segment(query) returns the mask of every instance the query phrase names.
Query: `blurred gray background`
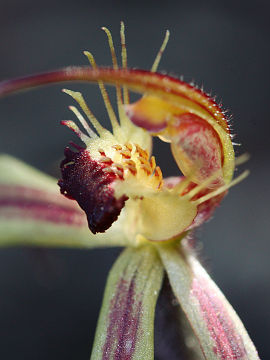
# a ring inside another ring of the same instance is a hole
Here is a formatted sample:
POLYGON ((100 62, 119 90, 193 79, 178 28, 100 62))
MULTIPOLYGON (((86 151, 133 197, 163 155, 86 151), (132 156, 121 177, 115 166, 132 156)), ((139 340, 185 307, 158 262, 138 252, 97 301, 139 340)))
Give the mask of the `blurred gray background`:
MULTIPOLYGON (((0 80, 75 64, 88 64, 81 51, 88 49, 94 53, 99 64, 110 65, 110 58, 105 36, 99 27, 106 26, 111 29, 118 49, 120 20, 125 20, 129 62, 129 66, 150 69, 166 29, 170 29, 171 37, 159 69, 183 76, 186 81, 194 81, 219 98, 233 116, 232 124, 236 142, 243 145, 236 147, 236 153, 250 152, 251 160, 241 167, 251 169, 250 177, 233 189, 216 213, 214 219, 196 233, 202 245, 201 258, 242 319, 257 347, 261 358, 270 359, 269 338, 270 329, 269 302, 270 298, 269 231, 269 158, 270 154, 269 75, 269 1, 148 1, 100 1, 68 0, 62 1, 0 0, 0 80)), ((88 359, 107 273, 118 253, 118 249, 89 251, 69 250, 46 250, 17 248, 0 250, 0 359, 18 359, 88 359)), ((10 153, 57 177, 57 165, 69 140, 74 139, 72 133, 59 125, 60 120, 73 118, 66 107, 73 101, 60 92, 61 86, 54 86, 0 99, 0 151, 10 153)), ((83 91, 96 116, 106 124, 106 113, 96 86, 73 84, 68 88, 83 91)), ((165 176, 177 175, 177 168, 170 156, 167 145, 156 141, 154 151, 165 176)))

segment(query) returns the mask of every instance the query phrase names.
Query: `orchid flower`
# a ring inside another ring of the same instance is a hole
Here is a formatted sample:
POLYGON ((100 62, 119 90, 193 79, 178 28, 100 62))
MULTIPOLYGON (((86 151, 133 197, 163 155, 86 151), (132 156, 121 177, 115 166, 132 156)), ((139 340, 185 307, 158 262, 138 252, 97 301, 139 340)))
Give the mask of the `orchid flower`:
POLYGON ((124 27, 121 22, 121 53, 122 63, 119 67, 111 34, 107 28, 103 28, 108 38, 113 64, 112 68, 98 67, 92 53, 84 52, 92 67, 70 67, 60 70, 2 82, 0 88, 0 96, 51 83, 73 81, 98 83, 112 127, 112 131, 105 129, 96 118, 86 103, 81 93, 68 90, 63 91, 74 99, 78 106, 70 106, 81 127, 72 121, 61 122, 76 133, 84 146, 73 143, 64 150, 65 157, 61 164, 62 177, 58 182, 60 193, 56 180, 7 155, 0 156, 0 242, 3 246, 18 245, 32 245, 50 247, 77 247, 84 248, 121 246, 125 248, 111 270, 107 282, 91 357, 92 360, 127 359, 154 359, 154 319, 156 302, 166 273, 173 293, 187 320, 188 329, 185 333, 189 359, 228 360, 258 360, 258 354, 238 316, 197 259, 191 239, 194 229, 208 220, 230 188, 247 176, 247 170, 233 180, 235 164, 240 164, 243 158, 235 159, 229 126, 224 113, 215 101, 201 90, 178 79, 155 72, 167 43, 169 35, 168 31, 150 71, 128 69, 124 27), (165 178, 152 153, 152 138, 155 136, 170 144, 173 156, 182 174, 175 177, 165 178), (118 115, 110 102, 105 83, 116 87, 118 115), (130 103, 129 91, 143 95, 137 102, 130 103))

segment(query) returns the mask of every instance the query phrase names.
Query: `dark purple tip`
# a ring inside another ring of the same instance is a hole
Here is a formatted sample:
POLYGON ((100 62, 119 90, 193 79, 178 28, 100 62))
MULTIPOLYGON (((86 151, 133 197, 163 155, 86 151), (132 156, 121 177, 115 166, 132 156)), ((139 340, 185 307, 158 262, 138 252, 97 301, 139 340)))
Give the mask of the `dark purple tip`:
POLYGON ((87 216, 88 224, 89 228, 94 234, 98 232, 104 232, 116 221, 127 198, 126 196, 116 199, 114 195, 114 191, 111 184, 118 179, 117 174, 102 171, 107 165, 92 159, 88 151, 84 149, 75 152, 68 147, 65 150, 65 158, 61 163, 62 179, 57 183, 60 187, 61 193, 70 199, 76 200, 80 206, 85 212, 87 216))

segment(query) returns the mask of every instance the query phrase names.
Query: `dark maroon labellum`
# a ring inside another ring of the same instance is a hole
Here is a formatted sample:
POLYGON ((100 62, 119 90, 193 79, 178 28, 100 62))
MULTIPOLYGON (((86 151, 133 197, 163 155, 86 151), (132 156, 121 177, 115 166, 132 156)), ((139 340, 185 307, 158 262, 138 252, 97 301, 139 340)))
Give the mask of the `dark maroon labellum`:
POLYGON ((116 174, 112 172, 104 172, 103 170, 107 165, 92 159, 88 151, 80 147, 77 153, 68 147, 64 151, 65 158, 61 163, 62 178, 58 183, 61 193, 69 198, 77 201, 80 206, 85 212, 87 216, 88 224, 89 228, 94 234, 98 232, 104 232, 116 221, 127 198, 125 195, 118 199, 114 198, 114 191, 111 185, 118 178, 116 174))

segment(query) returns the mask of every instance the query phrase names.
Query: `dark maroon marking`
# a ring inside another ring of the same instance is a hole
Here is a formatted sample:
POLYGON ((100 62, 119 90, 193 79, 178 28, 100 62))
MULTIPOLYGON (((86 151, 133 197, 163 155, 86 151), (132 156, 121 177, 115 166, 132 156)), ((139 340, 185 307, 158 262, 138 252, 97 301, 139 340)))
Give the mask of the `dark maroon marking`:
POLYGON ((94 234, 98 232, 103 232, 109 228, 115 220, 116 221, 127 198, 126 196, 116 199, 114 195, 114 191, 112 187, 113 182, 118 178, 116 174, 102 171, 109 165, 104 164, 92 159, 87 150, 81 150, 77 152, 72 151, 68 146, 64 151, 65 158, 61 163, 62 178, 58 183, 63 194, 70 199, 76 200, 80 206, 86 213, 89 227, 94 234))
POLYGON ((192 289, 192 293, 199 302, 202 314, 212 338, 215 343, 213 350, 218 357, 223 360, 236 360, 243 359, 246 355, 246 350, 241 335, 237 331, 234 324, 222 302, 219 298, 208 285, 207 281, 203 278, 197 278, 193 280, 192 289))
POLYGON ((103 349, 103 360, 131 360, 134 353, 138 335, 139 321, 141 315, 142 301, 142 294, 135 294, 135 279, 137 274, 135 273, 130 282, 126 281, 122 277, 119 281, 115 297, 111 301, 109 317, 109 322, 106 339, 103 349))
POLYGON ((76 226, 80 227, 86 225, 85 219, 82 213, 77 210, 74 210, 70 208, 66 208, 62 206, 59 206, 53 203, 23 199, 18 198, 16 199, 4 198, 0 200, 0 215, 8 219, 18 218, 21 219, 34 219, 53 223, 58 224, 62 224, 76 226), (13 210, 8 212, 7 208, 11 208, 13 210))

